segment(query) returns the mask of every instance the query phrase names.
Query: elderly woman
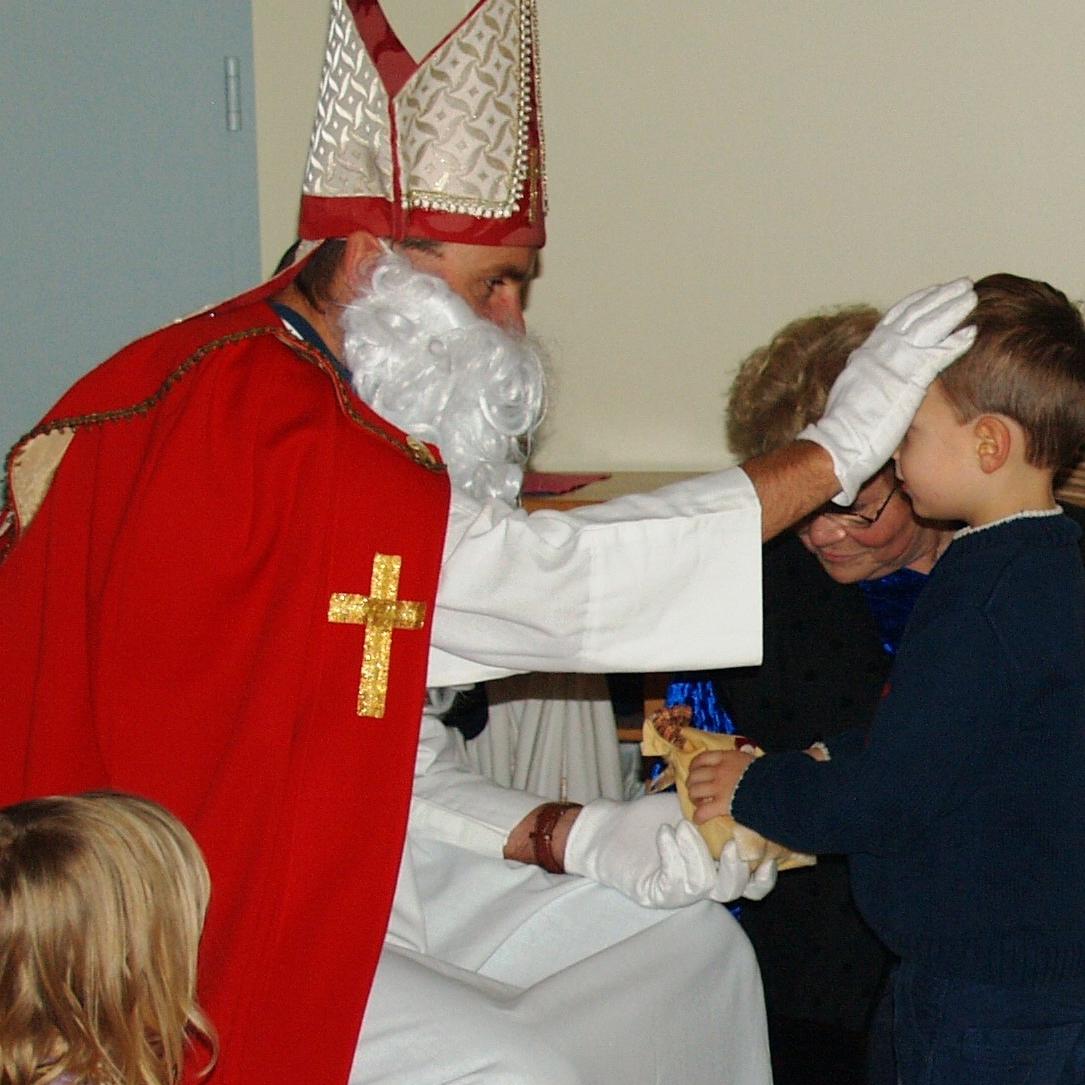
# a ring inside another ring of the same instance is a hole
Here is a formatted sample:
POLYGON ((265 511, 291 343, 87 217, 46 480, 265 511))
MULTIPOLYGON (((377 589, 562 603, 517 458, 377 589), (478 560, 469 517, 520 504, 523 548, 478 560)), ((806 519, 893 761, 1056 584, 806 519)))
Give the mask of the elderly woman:
MULTIPOLYGON (((779 331, 769 344, 756 350, 742 364, 732 386, 727 413, 727 435, 732 451, 742 459, 785 445, 807 424, 821 417, 830 387, 853 349, 861 343, 880 317, 878 311, 864 305, 795 320, 779 331)), ((837 583, 871 582, 905 568, 926 575, 951 539, 949 526, 916 519, 907 498, 899 491, 891 462, 865 483, 849 508, 829 504, 797 525, 798 537, 837 583)))
MULTIPOLYGON (((950 541, 954 525, 920 520, 897 485, 891 462, 866 482, 850 507, 827 505, 766 547, 764 555, 764 653, 762 666, 711 673, 717 700, 737 729, 767 749, 802 749, 842 730, 869 725, 907 616, 931 568, 950 541)), ((776 1084, 895 1081, 893 1067, 882 1068, 884 1055, 867 1068, 868 1034, 890 961, 853 906, 843 857, 821 856, 817 866, 787 873, 763 902, 743 902, 741 920, 756 949, 765 985, 776 1084)), ((823 412, 829 388, 851 352, 865 339, 880 317, 876 309, 859 306, 795 320, 744 361, 733 383, 726 420, 729 445, 741 459, 782 445, 823 412)))

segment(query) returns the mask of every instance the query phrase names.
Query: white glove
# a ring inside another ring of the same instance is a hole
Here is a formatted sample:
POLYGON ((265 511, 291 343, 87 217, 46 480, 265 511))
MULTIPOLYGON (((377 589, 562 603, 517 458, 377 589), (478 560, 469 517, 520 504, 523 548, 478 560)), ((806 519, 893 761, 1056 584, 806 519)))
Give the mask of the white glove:
POLYGON ((778 868, 776 859, 763 859, 750 875, 746 886, 742 893, 743 898, 756 901, 763 899, 776 886, 778 868))
POLYGON ((670 791, 624 802, 597 798, 580 809, 565 843, 564 862, 566 872, 579 874, 619 891, 646 907, 674 908, 709 897, 717 881, 717 866, 697 828, 682 816, 677 796, 670 791))
POLYGON ((909 295, 888 311, 864 343, 851 354, 847 364, 831 388, 823 416, 796 436, 821 444, 830 454, 841 490, 833 499, 842 506, 851 503, 862 484, 887 462, 900 443, 929 386, 942 369, 962 355, 973 343, 977 329, 970 326, 953 332, 978 301, 970 280, 962 278, 950 283, 933 286, 909 295))
POLYGON ((712 899, 726 903, 741 897, 752 900, 760 900, 775 887, 777 874, 777 862, 772 859, 763 859, 751 874, 748 862, 739 858, 737 844, 731 839, 722 847, 716 884, 710 894, 712 899))
POLYGON ((734 840, 725 845, 718 867, 695 824, 683 818, 677 796, 671 791, 626 802, 598 799, 581 808, 565 844, 564 865, 568 873, 580 874, 617 890, 644 906, 673 909, 706 898, 726 903, 741 896, 759 900, 773 888, 776 878, 775 861, 762 862, 751 877, 747 863, 739 858, 734 840))

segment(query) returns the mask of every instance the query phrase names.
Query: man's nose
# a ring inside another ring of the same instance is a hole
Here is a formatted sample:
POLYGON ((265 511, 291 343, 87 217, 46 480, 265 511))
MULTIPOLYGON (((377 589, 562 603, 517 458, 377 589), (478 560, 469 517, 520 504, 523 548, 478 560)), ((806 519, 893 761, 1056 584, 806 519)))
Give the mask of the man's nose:
POLYGON ((519 294, 509 294, 496 299, 491 299, 487 316, 495 323, 509 331, 523 335, 526 331, 526 324, 523 312, 523 301, 519 294))

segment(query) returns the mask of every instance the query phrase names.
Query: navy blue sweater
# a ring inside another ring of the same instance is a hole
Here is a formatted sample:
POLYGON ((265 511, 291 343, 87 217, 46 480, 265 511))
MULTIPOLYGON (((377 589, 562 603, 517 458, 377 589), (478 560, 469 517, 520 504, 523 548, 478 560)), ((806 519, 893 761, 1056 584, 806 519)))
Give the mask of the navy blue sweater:
POLYGON ((1078 550, 1079 527, 1063 515, 1014 518, 956 538, 936 566, 913 612, 867 740, 850 732, 829 743, 833 760, 820 764, 798 752, 767 756, 750 767, 736 791, 733 807, 737 820, 803 852, 847 852, 856 901, 868 922, 890 950, 939 974, 1012 987, 1042 988, 1085 996, 1085 576, 1078 550))

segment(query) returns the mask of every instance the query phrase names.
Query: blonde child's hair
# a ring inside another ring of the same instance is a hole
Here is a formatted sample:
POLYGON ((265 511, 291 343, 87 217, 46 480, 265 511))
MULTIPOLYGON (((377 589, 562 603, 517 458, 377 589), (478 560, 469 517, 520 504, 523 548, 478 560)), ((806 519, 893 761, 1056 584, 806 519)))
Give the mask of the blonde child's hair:
POLYGON ((0 810, 0 1085, 42 1085, 59 1080, 100 1085, 172 1085, 180 1079, 186 1048, 193 1037, 201 1038, 214 1062, 215 1034, 196 1001, 197 950, 210 892, 209 872, 197 845, 183 825, 161 805, 135 796, 111 792, 32 799, 0 810))

